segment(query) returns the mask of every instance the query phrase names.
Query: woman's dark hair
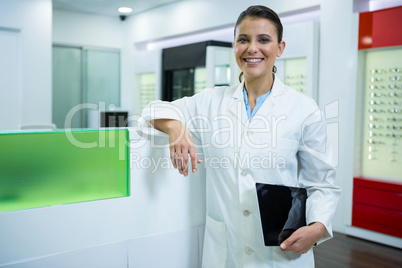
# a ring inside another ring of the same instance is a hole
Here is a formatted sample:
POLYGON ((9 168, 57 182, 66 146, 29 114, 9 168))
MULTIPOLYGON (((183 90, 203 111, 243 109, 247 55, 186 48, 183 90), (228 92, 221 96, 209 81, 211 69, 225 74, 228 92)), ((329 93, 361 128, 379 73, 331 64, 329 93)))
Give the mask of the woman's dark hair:
MULTIPOLYGON (((236 30, 238 25, 246 18, 248 17, 253 18, 261 18, 266 19, 273 23, 275 27, 277 34, 278 38, 278 42, 279 44, 282 40, 283 34, 283 27, 279 17, 276 12, 275 12, 271 9, 265 6, 259 5, 255 5, 249 7, 240 14, 236 22, 234 29, 234 35, 236 34, 236 30)), ((240 83, 243 75, 243 72, 241 72, 239 78, 240 83)), ((272 70, 275 74, 276 68, 274 65, 272 70)))

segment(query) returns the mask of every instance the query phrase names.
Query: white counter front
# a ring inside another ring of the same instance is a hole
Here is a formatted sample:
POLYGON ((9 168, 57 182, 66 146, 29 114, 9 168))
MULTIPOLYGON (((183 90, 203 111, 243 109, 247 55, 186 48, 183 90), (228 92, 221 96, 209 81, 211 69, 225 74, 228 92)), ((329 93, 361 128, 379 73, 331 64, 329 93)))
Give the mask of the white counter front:
POLYGON ((29 267, 67 267, 115 267, 200 267, 203 235, 203 229, 205 222, 205 170, 200 166, 197 174, 191 174, 186 178, 181 175, 171 165, 169 156, 168 137, 163 134, 157 134, 151 138, 135 129, 130 127, 129 132, 130 195, 126 197, 14 211, 0 213, 0 267, 14 268, 29 267))

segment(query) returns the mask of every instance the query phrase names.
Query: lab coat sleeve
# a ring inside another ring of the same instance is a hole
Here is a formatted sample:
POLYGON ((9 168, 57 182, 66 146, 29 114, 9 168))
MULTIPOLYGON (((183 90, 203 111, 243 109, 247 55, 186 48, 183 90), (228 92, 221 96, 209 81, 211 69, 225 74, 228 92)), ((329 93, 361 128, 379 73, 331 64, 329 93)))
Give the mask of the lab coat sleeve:
POLYGON ((319 244, 332 237, 332 220, 340 195, 341 189, 334 184, 335 176, 335 169, 337 162, 333 150, 327 137, 326 125, 322 112, 318 109, 307 117, 303 123, 301 132, 302 136, 298 152, 299 164, 298 173, 299 185, 307 189, 306 216, 307 225, 314 222, 320 222, 325 226, 326 230, 322 238, 316 243, 319 244))
POLYGON ((138 126, 144 133, 152 135, 154 131, 153 126, 149 121, 156 119, 174 119, 180 121, 184 124, 191 135, 200 138, 197 130, 203 129, 206 127, 201 123, 206 121, 206 116, 205 112, 209 110, 214 89, 210 88, 206 88, 202 92, 191 97, 186 97, 170 102, 160 100, 151 102, 143 109, 142 114, 138 122, 138 126))

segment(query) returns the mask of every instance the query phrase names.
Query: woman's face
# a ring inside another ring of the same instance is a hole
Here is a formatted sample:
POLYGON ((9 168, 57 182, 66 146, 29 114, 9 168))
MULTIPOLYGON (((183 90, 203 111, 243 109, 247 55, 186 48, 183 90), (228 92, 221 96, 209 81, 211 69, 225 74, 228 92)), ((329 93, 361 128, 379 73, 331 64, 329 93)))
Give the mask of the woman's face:
POLYGON ((276 58, 282 55, 285 45, 285 41, 278 42, 278 36, 274 24, 269 20, 262 18, 254 18, 246 17, 237 27, 235 32, 234 51, 237 63, 239 67, 243 72, 245 79, 250 79, 271 76, 272 78, 272 71, 276 58))

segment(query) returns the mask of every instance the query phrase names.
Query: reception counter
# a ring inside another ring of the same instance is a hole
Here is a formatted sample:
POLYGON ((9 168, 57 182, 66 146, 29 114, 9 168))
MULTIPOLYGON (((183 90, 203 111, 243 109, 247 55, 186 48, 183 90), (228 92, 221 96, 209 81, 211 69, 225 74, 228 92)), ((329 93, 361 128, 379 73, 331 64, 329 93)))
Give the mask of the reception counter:
POLYGON ((0 133, 1 162, 0 167, 0 267, 16 268, 27 267, 194 267, 200 267, 203 236, 203 227, 205 223, 205 171, 201 166, 196 174, 191 174, 186 178, 182 176, 172 167, 169 156, 168 137, 162 133, 156 131, 149 135, 134 128, 116 129, 0 133))
POLYGON ((122 129, 105 129, 96 131, 90 130, 39 132, 0 133, 0 140, 1 153, 0 158, 0 212, 13 211, 55 205, 129 196, 128 130, 122 129))

